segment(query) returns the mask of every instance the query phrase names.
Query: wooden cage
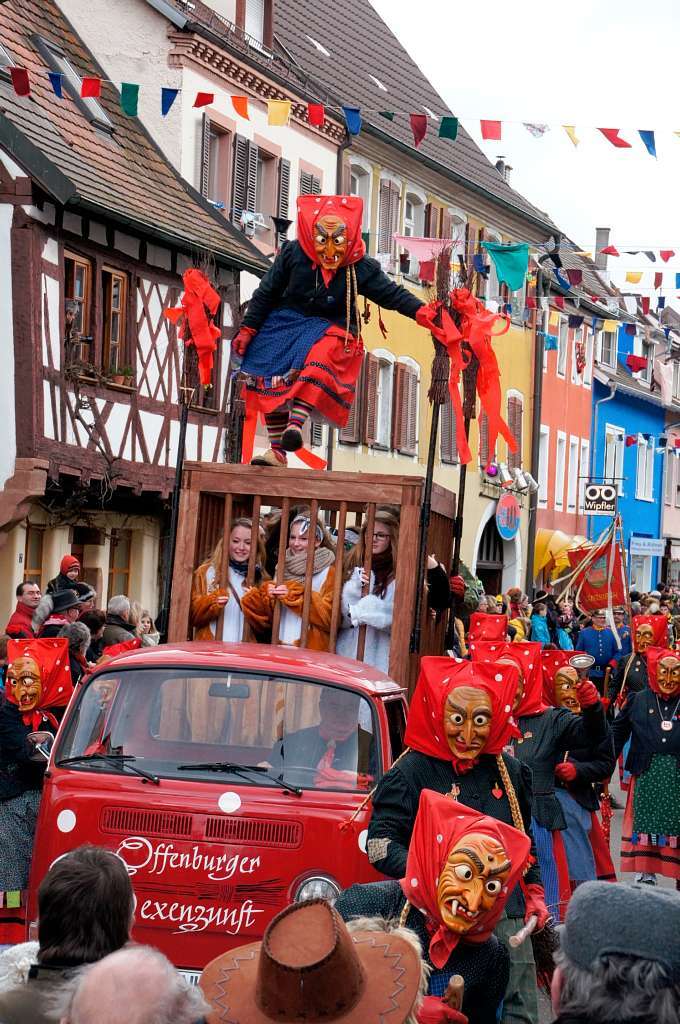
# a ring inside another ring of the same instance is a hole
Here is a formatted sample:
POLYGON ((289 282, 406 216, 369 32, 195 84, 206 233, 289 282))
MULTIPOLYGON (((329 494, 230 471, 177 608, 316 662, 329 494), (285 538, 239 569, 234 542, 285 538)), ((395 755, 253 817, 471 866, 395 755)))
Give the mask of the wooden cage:
MULTIPOLYGON (((388 505, 399 509, 400 523, 389 669, 390 676, 409 689, 414 682, 418 658, 410 653, 416 601, 420 524, 424 480, 419 477, 362 473, 331 472, 205 463, 187 463, 184 470, 169 622, 169 641, 190 640, 190 593, 193 570, 209 558, 219 538, 229 535, 232 521, 241 516, 252 518, 254 533, 259 527, 260 517, 271 509, 279 509, 281 516, 276 582, 283 582, 282 573, 292 509, 305 506, 312 522, 321 516, 338 537, 329 650, 334 651, 341 618, 342 563, 347 529, 358 530, 365 519, 370 537, 377 507, 388 505)), ((448 569, 451 561, 456 495, 436 484, 433 489, 427 548, 448 569)), ((423 588, 420 654, 443 653, 447 615, 430 616, 423 588)), ((313 548, 311 544, 303 604, 300 647, 306 646, 309 618, 313 548)), ((272 643, 278 642, 280 612, 276 607, 272 627, 272 643)), ((247 580, 253 582, 257 544, 253 542, 247 580)), ((359 627, 357 658, 363 660, 365 628, 359 627)), ((222 580, 226 577, 228 545, 223 544, 222 580)), ((244 639, 256 640, 246 625, 244 639)), ((368 546, 365 568, 370 568, 371 551, 368 546)))

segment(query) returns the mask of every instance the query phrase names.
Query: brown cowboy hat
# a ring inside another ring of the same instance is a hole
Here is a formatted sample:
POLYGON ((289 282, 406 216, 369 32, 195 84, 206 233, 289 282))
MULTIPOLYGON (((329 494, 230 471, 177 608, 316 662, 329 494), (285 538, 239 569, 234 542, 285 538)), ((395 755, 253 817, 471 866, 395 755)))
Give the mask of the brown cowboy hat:
POLYGON ((200 979, 200 986, 212 1009, 207 1018, 208 1024, 266 1024, 273 1022, 342 1022, 346 1024, 401 1024, 409 1015, 418 994, 421 971, 419 954, 405 939, 382 931, 358 931, 350 934, 337 912, 322 899, 289 906, 270 922, 261 942, 249 944, 222 954, 207 965, 200 979))

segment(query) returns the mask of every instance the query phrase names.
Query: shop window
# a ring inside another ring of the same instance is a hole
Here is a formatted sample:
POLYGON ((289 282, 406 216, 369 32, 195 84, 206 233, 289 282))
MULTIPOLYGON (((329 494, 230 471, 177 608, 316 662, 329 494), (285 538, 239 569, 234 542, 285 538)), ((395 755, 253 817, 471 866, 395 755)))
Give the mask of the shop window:
POLYGON ((114 529, 111 531, 108 580, 108 598, 118 595, 124 595, 129 596, 130 566, 131 561, 132 531, 114 529))
POLYGON ((36 584, 42 588, 42 570, 43 556, 44 528, 33 525, 29 523, 26 530, 24 557, 24 571, 23 576, 24 582, 36 584))

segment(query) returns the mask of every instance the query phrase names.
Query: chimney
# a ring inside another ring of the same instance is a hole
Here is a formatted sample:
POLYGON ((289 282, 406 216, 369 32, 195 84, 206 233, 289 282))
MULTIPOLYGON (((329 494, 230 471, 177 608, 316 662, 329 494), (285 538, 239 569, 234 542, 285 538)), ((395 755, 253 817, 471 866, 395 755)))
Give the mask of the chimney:
POLYGON ((596 235, 594 260, 596 268, 605 276, 607 275, 608 258, 606 254, 602 254, 601 250, 609 246, 610 228, 596 228, 596 235))
POLYGON ((495 166, 498 171, 505 181, 509 181, 510 173, 512 171, 512 167, 510 165, 506 164, 504 156, 499 156, 496 161, 495 166))

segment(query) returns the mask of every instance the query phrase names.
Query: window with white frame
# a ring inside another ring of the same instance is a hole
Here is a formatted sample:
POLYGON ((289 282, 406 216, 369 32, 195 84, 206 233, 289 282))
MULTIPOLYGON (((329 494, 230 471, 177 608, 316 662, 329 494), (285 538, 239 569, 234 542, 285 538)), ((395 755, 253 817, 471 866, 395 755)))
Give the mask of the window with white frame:
POLYGON ((454 263, 459 255, 465 257, 465 251, 467 220, 463 215, 455 211, 450 211, 450 216, 451 232, 450 236, 453 241, 451 258, 454 263))
POLYGON ((539 504, 544 507, 547 505, 548 497, 549 467, 550 429, 548 426, 541 425, 540 429, 539 444, 539 489, 538 494, 539 504))
POLYGON ((570 435, 569 444, 569 458, 567 482, 567 512, 575 513, 577 509, 578 481, 579 471, 579 438, 570 435))
MULTIPOLYGON (((495 312, 499 307, 501 299, 501 286, 498 277, 493 259, 489 256, 487 251, 483 250, 490 267, 489 273, 486 282, 485 296, 487 307, 491 301, 496 305, 493 308, 495 312)), ((487 230, 485 233, 485 240, 490 242, 501 243, 503 239, 499 233, 487 230)))
POLYGON ((664 457, 664 501, 666 505, 671 506, 673 502, 673 497, 675 490, 675 479, 677 458, 670 450, 666 450, 664 457))
POLYGON ((567 356, 568 348, 568 320, 564 317, 560 317, 558 340, 557 365, 557 372, 558 376, 565 377, 566 373, 567 356))
POLYGON ((585 365, 583 375, 583 382, 585 386, 591 386, 592 382, 593 370, 594 340, 594 335, 591 329, 585 327, 585 365))
POLYGON ((599 335, 599 362, 604 365, 614 369, 616 368, 617 352, 617 332, 601 331, 599 335))
POLYGON ((642 500, 653 501, 653 479, 655 448, 655 439, 650 436, 649 440, 638 437, 636 475, 636 498, 642 500))
POLYGON ((370 210, 371 188, 371 175, 368 169, 361 165, 356 163, 350 163, 350 194, 362 198, 363 202, 363 208, 362 231, 367 233, 370 229, 370 210))
POLYGON ((557 511, 563 510, 564 496, 566 454, 567 441, 566 436, 563 432, 559 431, 557 433, 556 451, 555 476, 555 499, 554 506, 557 511))
POLYGON ((82 77, 68 58, 64 50, 55 42, 37 36, 36 41, 38 49, 52 71, 61 74, 64 90, 69 93, 74 102, 89 121, 98 129, 109 134, 113 134, 114 126, 98 99, 89 97, 83 98, 81 94, 82 84, 82 77))
POLYGON ((625 442, 624 429, 607 423, 605 431, 605 440, 604 477, 605 481, 616 484, 619 496, 623 494, 623 473, 625 442))
POLYGON ((647 359, 647 365, 641 370, 632 375, 639 380, 648 384, 652 382, 654 347, 646 342, 643 338, 636 336, 634 339, 633 354, 647 359))
POLYGON ((680 360, 673 360, 673 373, 672 396, 674 400, 680 402, 680 360))
POLYGON ((376 446, 389 449, 391 445, 392 421, 392 403, 394 387, 394 357, 380 351, 375 353, 379 360, 377 379, 376 412, 376 446))
POLYGON ((571 384, 580 385, 583 380, 584 369, 579 374, 579 358, 585 359, 585 352, 583 340, 584 331, 582 327, 574 330, 572 345, 571 378, 571 384))
MULTIPOLYGON (((680 466, 678 466, 675 471, 675 491, 674 504, 676 508, 680 508, 680 466)), ((675 458, 677 461, 678 457, 676 454, 675 458)))
MULTIPOLYGON (((425 232, 425 201, 415 193, 407 192, 404 201, 403 234, 408 237, 423 237, 425 232)), ((411 257, 407 273, 409 277, 417 277, 419 269, 419 260, 411 257)))
POLYGON ((578 510, 579 514, 584 514, 584 496, 585 486, 589 477, 589 473, 590 445, 588 440, 582 439, 580 443, 580 457, 578 489, 579 498, 578 499, 578 510))

